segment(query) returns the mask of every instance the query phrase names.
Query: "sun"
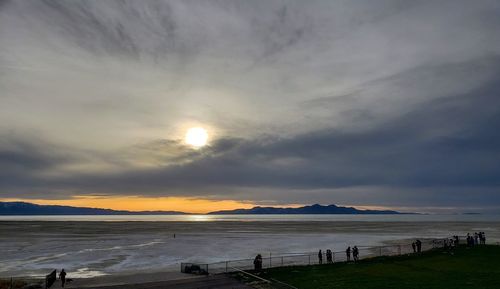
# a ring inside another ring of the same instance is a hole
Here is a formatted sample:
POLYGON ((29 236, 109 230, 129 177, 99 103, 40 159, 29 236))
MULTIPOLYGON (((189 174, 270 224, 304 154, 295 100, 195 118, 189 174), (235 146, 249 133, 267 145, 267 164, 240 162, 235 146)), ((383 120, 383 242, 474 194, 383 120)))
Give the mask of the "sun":
POLYGON ((208 138, 208 134, 206 130, 204 128, 198 127, 193 127, 188 130, 185 137, 185 142, 190 145, 196 148, 204 147, 207 143, 208 138))

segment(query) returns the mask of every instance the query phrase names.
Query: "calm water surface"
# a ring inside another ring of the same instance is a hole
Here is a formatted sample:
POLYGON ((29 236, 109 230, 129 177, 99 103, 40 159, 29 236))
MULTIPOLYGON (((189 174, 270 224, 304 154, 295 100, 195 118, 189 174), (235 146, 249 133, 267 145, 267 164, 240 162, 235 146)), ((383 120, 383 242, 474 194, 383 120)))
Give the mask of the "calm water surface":
POLYGON ((444 215, 433 214, 423 215, 412 214, 390 215, 323 215, 313 215, 309 214, 305 215, 300 215, 295 215, 95 215, 77 216, 73 215, 63 216, 0 216, 0 221, 167 221, 165 222, 173 221, 177 222, 182 221, 190 222, 213 221, 298 221, 351 221, 374 222, 417 222, 421 221, 430 222, 500 222, 500 214, 475 214, 467 215, 463 214, 451 215, 452 214, 444 215))

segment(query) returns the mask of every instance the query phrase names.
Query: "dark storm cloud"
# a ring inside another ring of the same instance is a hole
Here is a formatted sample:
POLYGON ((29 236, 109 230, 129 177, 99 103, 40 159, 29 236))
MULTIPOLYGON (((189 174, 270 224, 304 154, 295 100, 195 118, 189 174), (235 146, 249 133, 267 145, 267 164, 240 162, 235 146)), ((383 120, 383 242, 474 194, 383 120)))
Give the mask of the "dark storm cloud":
POLYGON ((44 142, 31 139, 28 140, 13 134, 2 134, 0 141, 0 189, 2 192, 0 196, 10 191, 21 192, 25 190, 31 191, 36 187, 44 183, 43 178, 39 178, 37 174, 51 169, 59 164, 67 163, 70 157, 66 156, 60 151, 56 151, 44 142))
POLYGON ((496 132, 500 126, 500 107, 497 93, 500 88, 500 81, 496 80, 475 91, 428 101, 408 113, 367 131, 353 132, 338 130, 325 130, 299 135, 288 139, 263 138, 252 141, 225 138, 206 150, 206 156, 185 164, 151 171, 127 173, 121 181, 120 176, 113 177, 104 185, 109 186, 119 185, 117 190, 151 191, 176 190, 180 188, 216 186, 268 187, 313 189, 334 188, 366 185, 375 186, 428 187, 450 187, 500 186, 500 137, 496 132))

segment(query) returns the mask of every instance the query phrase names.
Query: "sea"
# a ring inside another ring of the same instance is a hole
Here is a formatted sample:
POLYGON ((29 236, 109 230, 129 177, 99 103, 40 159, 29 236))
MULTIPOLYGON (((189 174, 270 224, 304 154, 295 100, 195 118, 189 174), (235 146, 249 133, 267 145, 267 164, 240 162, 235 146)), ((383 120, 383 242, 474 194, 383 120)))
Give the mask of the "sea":
POLYGON ((65 216, 0 216, 0 278, 20 276, 42 276, 54 269, 66 268, 73 278, 88 278, 107 275, 149 272, 179 272, 181 262, 209 263, 229 260, 252 258, 257 254, 276 256, 330 249, 334 251, 344 250, 348 246, 376 246, 390 243, 409 242, 417 238, 439 238, 482 231, 486 233, 488 243, 500 242, 500 215, 407 215, 157 215, 65 216))

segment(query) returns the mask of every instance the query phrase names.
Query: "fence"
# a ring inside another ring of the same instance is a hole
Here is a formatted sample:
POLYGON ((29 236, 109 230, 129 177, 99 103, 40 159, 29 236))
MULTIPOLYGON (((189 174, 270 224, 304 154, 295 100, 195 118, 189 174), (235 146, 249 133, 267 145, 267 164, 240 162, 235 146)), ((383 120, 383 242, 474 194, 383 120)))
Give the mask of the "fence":
MULTIPOLYGON (((232 272, 239 270, 254 270, 254 259, 241 259, 237 260, 231 260, 205 264, 181 263, 181 272, 187 272, 197 273, 198 269, 201 274, 212 274, 232 272)), ((272 256, 262 258, 262 269, 277 267, 300 265, 310 265, 319 264, 319 259, 318 252, 313 252, 309 253, 302 253, 272 256)), ((358 246, 359 252, 359 259, 364 259, 382 256, 394 256, 415 253, 411 243, 407 244, 400 244, 380 246, 358 246)), ((422 244, 421 251, 427 251, 436 248, 444 247, 445 242, 451 238, 443 238, 441 239, 423 239, 422 244)), ((347 261, 347 255, 345 251, 332 252, 332 263, 347 261)), ((323 252, 322 257, 323 264, 327 264, 326 252, 323 252)), ((464 243, 465 237, 459 236, 459 245, 464 243)))

